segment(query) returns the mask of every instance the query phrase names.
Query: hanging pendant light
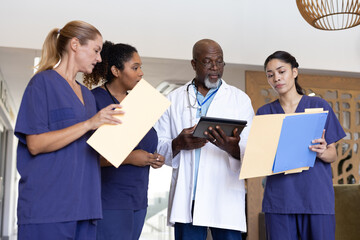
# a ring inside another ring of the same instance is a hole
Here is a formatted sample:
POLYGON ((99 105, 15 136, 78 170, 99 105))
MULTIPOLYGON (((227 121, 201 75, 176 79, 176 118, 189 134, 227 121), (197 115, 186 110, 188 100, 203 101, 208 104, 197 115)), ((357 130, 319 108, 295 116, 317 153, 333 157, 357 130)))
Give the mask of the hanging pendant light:
POLYGON ((300 12, 303 17, 309 24, 318 29, 325 30, 341 30, 354 27, 360 24, 360 0, 296 0, 297 5, 300 12))

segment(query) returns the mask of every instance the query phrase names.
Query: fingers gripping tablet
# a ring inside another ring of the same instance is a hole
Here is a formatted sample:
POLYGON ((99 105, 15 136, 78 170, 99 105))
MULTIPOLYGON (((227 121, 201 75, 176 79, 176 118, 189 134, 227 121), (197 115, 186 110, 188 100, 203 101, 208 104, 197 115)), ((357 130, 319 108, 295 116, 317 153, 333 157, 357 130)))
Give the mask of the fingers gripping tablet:
POLYGON ((240 134, 244 127, 246 127, 247 121, 243 120, 227 119, 222 118, 206 117, 201 117, 194 131, 193 136, 198 137, 205 138, 204 132, 210 127, 220 126, 223 131, 225 132, 227 136, 232 136, 232 133, 235 128, 238 128, 240 134))

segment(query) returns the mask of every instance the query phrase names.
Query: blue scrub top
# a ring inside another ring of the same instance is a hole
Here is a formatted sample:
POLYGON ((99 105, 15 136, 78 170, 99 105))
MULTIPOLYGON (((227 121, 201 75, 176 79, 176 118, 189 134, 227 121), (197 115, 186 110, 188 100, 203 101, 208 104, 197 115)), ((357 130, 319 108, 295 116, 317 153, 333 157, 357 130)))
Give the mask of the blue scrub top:
MULTIPOLYGON (((124 165, 121 165, 117 168, 111 166, 101 168, 102 205, 104 210, 119 209, 126 209, 137 210, 147 208, 147 196, 149 177, 149 166, 144 167, 140 167, 128 164, 124 165)), ((154 128, 151 129, 140 142, 134 150, 141 149, 152 154, 156 151, 158 140, 157 134, 154 128)), ((104 89, 99 87, 92 90, 96 100, 97 109, 99 110, 113 103, 114 103, 109 93, 104 89)), ((119 146, 119 150, 121 151, 121 146, 119 146)))
POLYGON ((84 101, 84 106, 78 98, 66 80, 53 70, 46 70, 35 75, 30 81, 24 93, 17 119, 15 130, 15 134, 19 139, 17 151, 17 168, 21 176, 19 184, 18 213, 18 224, 48 223, 85 220, 90 219, 98 219, 102 217, 100 191, 100 169, 98 155, 86 142, 92 132, 89 132, 70 144, 54 152, 31 155, 27 148, 26 135, 39 134, 62 129, 86 120, 96 114, 96 105, 94 97, 88 89, 81 85, 81 89, 84 101))
MULTIPOLYGON (((211 103, 220 87, 222 83, 221 79, 218 84, 217 88, 210 88, 205 97, 199 92, 198 92, 196 87, 193 83, 193 89, 196 96, 196 100, 199 106, 196 113, 196 116, 199 120, 201 116, 206 116, 208 109, 209 108, 211 103)), ((194 181, 193 200, 195 200, 197 186, 197 182, 199 167, 200 162, 201 148, 197 148, 196 150, 195 148, 195 166, 194 181)))
MULTIPOLYGON (((332 172, 330 164, 316 158, 315 165, 308 170, 301 173, 289 174, 288 175, 280 174, 267 177, 262 207, 264 212, 268 213, 289 214, 335 214, 334 205, 334 193, 332 179, 332 172)), ((332 109, 326 101, 317 97, 311 97, 304 95, 300 101, 296 110, 297 113, 304 112, 306 108, 322 108, 329 111, 325 127, 325 137, 327 144, 335 143, 344 137, 345 133, 332 109)), ((256 115, 271 114, 279 114, 284 112, 278 99, 259 108, 256 115)))

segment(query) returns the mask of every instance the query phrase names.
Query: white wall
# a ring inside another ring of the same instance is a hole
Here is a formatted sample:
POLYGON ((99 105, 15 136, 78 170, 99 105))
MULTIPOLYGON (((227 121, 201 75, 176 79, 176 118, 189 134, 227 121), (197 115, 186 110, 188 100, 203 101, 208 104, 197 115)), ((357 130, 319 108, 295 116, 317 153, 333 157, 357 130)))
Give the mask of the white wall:
POLYGON ((244 90, 244 71, 250 65, 262 69, 263 62, 268 55, 277 50, 286 50, 293 54, 300 64, 300 70, 309 69, 319 71, 323 74, 347 74, 360 77, 360 27, 338 31, 324 31, 313 28, 303 19, 297 8, 295 0, 156 0, 138 0, 134 1, 108 0, 101 1, 95 0, 73 0, 53 1, 35 0, 10 1, 0 0, 0 68, 9 86, 17 107, 25 87, 31 76, 32 58, 39 55, 45 37, 52 28, 64 26, 70 20, 78 19, 86 21, 94 25, 102 32, 104 39, 116 42, 122 42, 134 45, 144 59, 145 78, 155 84, 164 79, 190 79, 193 75, 190 63, 192 46, 198 39, 211 38, 219 42, 223 48, 226 62, 234 64, 242 69, 242 73, 237 69, 237 78, 228 78, 226 74, 231 74, 228 63, 225 72, 226 79, 244 90))
POLYGON ((359 27, 351 29, 331 32, 314 29, 302 18, 297 8, 295 0, 180 0, 143 0, 131 1, 109 0, 100 1, 94 0, 80 0, 46 1, 42 0, 22 1, 4 1, 0 2, 0 46, 40 49, 46 35, 53 27, 61 27, 67 22, 74 19, 86 20, 96 26, 102 32, 105 39, 133 44, 140 50, 142 56, 159 58, 190 59, 193 43, 202 38, 211 38, 216 40, 223 46, 227 62, 242 64, 261 65, 268 54, 279 49, 287 50, 295 55, 303 68, 349 72, 360 72, 360 34, 359 27))

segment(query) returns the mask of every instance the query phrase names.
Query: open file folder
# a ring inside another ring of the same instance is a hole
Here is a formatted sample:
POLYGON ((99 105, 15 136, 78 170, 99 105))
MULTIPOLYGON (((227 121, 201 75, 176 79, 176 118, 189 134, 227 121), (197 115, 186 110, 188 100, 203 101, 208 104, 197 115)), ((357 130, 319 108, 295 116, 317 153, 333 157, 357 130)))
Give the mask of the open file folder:
POLYGON ((322 137, 322 133, 327 119, 327 111, 317 110, 308 113, 280 114, 260 115, 254 117, 250 131, 239 178, 241 179, 271 175, 279 173, 291 173, 300 172, 309 167, 313 167, 316 157, 316 153, 312 151, 308 148, 312 140, 317 139, 322 137))
POLYGON ((98 128, 88 140, 87 143, 113 165, 117 168, 121 164, 142 139, 161 116, 170 105, 170 101, 143 79, 131 90, 131 91, 121 103, 122 109, 125 113, 124 115, 115 116, 121 119, 122 124, 116 125, 111 125, 105 124, 98 128))

